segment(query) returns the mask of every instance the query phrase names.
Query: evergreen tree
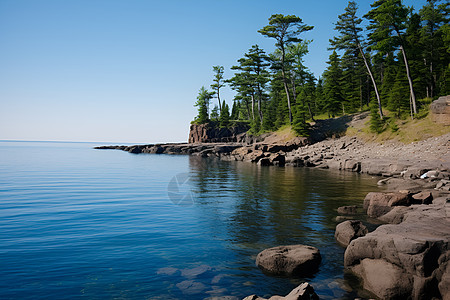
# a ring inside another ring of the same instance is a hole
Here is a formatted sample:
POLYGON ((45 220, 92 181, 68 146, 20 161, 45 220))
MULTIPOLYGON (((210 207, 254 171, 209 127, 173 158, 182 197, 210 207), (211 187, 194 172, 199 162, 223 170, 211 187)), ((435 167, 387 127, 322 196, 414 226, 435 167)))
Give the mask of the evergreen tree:
POLYGON ((281 65, 281 70, 284 87, 287 99, 289 114, 289 120, 292 125, 292 114, 291 101, 286 70, 286 47, 292 43, 300 42, 299 34, 313 29, 313 26, 308 26, 303 23, 302 19, 294 15, 273 14, 269 19, 269 24, 258 31, 260 33, 265 36, 276 39, 276 45, 281 52, 281 57, 280 61, 281 65))
POLYGON ((219 119, 220 127, 228 127, 230 122, 230 112, 228 104, 227 105, 224 101, 222 109, 220 112, 220 116, 219 119))
MULTIPOLYGON (((293 123, 292 129, 299 135, 302 136, 309 136, 309 123, 306 122, 306 115, 307 113, 304 105, 298 103, 295 107, 295 111, 293 123)), ((301 96, 306 97, 306 96, 303 91, 303 96, 301 93, 301 96)))
POLYGON ((410 73, 410 68, 405 48, 406 43, 404 37, 405 30, 407 27, 408 16, 410 9, 404 6, 401 0, 378 0, 371 4, 372 9, 364 16, 370 21, 370 25, 366 28, 370 29, 369 38, 372 48, 382 53, 387 53, 392 52, 392 48, 399 47, 401 53, 403 58, 409 85, 412 103, 413 113, 417 114, 416 96, 414 90, 412 77, 410 73))
POLYGON ((238 120, 239 118, 240 103, 237 101, 233 101, 232 111, 231 113, 231 117, 230 115, 231 120, 238 120))
POLYGON ((219 119, 219 110, 217 105, 215 105, 211 112, 210 117, 211 121, 218 121, 219 119))
POLYGON ((208 122, 209 121, 208 110, 209 103, 213 93, 209 92, 204 86, 202 86, 199 92, 195 105, 198 109, 198 114, 195 119, 194 122, 198 124, 203 124, 208 122))
POLYGON ((434 97, 439 89, 438 83, 445 74, 445 68, 448 67, 450 54, 450 49, 448 48, 450 45, 450 28, 448 16, 450 5, 448 2, 437 0, 427 0, 427 4, 425 4, 419 13, 422 24, 421 32, 421 40, 420 47, 422 48, 423 52, 424 63, 427 70, 427 74, 426 76, 428 85, 427 90, 427 97, 434 97), (447 27, 449 35, 446 41, 445 31, 447 27))
POLYGON ((370 105, 370 123, 369 127, 372 132, 376 133, 380 133, 384 131, 384 126, 383 121, 377 111, 377 105, 372 102, 370 105))
POLYGON ((403 112, 410 110, 409 100, 409 95, 407 87, 406 77, 403 72, 398 71, 393 84, 391 92, 389 97, 389 101, 388 108, 395 113, 397 117, 400 117, 403 112))
POLYGON ((213 66, 214 77, 213 80, 214 84, 211 84, 211 89, 213 89, 214 93, 213 95, 218 99, 218 104, 219 112, 220 114, 222 110, 222 106, 220 96, 220 89, 225 86, 224 78, 223 73, 224 75, 224 67, 222 66, 213 66))
POLYGON ((340 60, 338 55, 335 50, 329 57, 327 70, 324 73, 324 91, 326 100, 325 101, 325 110, 329 116, 334 117, 338 114, 342 107, 342 103, 344 99, 341 87, 342 87, 342 70, 340 64, 340 60))
POLYGON ((361 42, 361 35, 360 33, 363 29, 359 25, 362 21, 362 19, 356 16, 357 10, 357 4, 353 1, 349 1, 348 5, 345 9, 345 13, 338 16, 339 19, 335 25, 335 30, 337 30, 340 35, 329 41, 334 49, 342 50, 346 50, 346 55, 348 56, 352 54, 357 57, 357 52, 359 52, 362 58, 372 82, 378 102, 378 106, 380 117, 383 118, 383 115, 381 101, 376 81, 371 69, 361 42))

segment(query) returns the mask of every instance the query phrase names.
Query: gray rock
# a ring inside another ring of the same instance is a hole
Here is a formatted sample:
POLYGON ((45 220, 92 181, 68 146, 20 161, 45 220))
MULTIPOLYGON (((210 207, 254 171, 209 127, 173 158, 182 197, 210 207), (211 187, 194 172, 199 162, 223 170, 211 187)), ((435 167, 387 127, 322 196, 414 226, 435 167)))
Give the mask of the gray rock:
POLYGON ((363 225, 361 221, 357 220, 349 220, 341 223, 337 225, 335 233, 335 237, 338 243, 345 247, 347 247, 351 241, 357 238, 365 236, 368 232, 367 228, 363 225))
POLYGON ((264 250, 257 255, 256 261, 256 265, 265 272, 272 275, 291 276, 300 276, 313 274, 317 271, 321 261, 320 251, 314 247, 303 245, 291 245, 289 246, 280 246, 271 248, 264 250))

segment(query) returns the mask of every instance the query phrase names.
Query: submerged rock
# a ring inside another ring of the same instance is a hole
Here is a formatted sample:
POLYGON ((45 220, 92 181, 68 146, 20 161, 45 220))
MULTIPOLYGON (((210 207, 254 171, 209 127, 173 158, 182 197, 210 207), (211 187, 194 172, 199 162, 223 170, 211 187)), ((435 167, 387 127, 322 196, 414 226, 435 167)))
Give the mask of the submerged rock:
POLYGON ((259 253, 256 259, 257 266, 265 272, 272 275, 291 276, 309 275, 314 273, 317 271, 321 261, 320 251, 314 247, 303 245, 292 245, 288 246, 280 246, 267 249, 259 253))
POLYGON ((343 206, 338 208, 337 211, 339 214, 348 215, 353 215, 358 213, 358 206, 354 205, 349 205, 351 206, 343 206))
POLYGON ((242 300, 319 300, 319 296, 315 293, 314 289, 310 284, 305 282, 301 284, 290 292, 289 294, 283 297, 284 296, 273 296, 268 299, 262 298, 256 295, 247 296, 242 300))

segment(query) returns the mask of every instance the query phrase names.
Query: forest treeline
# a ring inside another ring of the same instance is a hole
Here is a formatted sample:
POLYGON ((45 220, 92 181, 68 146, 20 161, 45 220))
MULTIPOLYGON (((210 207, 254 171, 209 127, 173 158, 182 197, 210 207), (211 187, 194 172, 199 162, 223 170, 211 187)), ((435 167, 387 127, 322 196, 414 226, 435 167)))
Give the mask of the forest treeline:
POLYGON ((223 66, 213 66, 213 83, 209 89, 201 87, 195 105, 199 111, 194 121, 198 125, 212 120, 223 126, 229 126, 237 121, 249 122, 252 134, 276 130, 285 125, 290 125, 300 135, 308 135, 309 123, 319 117, 331 117, 371 109, 371 127, 373 131, 380 132, 395 119, 420 117, 422 109, 426 109, 431 101, 439 96, 450 94, 450 28, 448 17, 450 5, 447 1, 430 0, 418 11, 404 5, 401 0, 377 0, 371 6, 371 10, 363 16, 359 16, 357 3, 351 0, 335 23, 335 35, 330 41, 329 50, 333 50, 328 59, 326 69, 320 78, 316 79, 303 60, 312 41, 302 39, 302 33, 313 30, 313 26, 305 24, 299 16, 276 14, 271 16, 267 25, 257 32, 275 41, 276 50, 272 53, 267 53, 257 45, 252 46, 232 68, 234 76, 225 80, 223 66), (220 90, 228 84, 236 93, 231 109, 221 98, 220 90), (362 27, 363 18, 367 19, 368 26, 362 27), (213 99, 217 99, 216 103, 210 111, 213 99))

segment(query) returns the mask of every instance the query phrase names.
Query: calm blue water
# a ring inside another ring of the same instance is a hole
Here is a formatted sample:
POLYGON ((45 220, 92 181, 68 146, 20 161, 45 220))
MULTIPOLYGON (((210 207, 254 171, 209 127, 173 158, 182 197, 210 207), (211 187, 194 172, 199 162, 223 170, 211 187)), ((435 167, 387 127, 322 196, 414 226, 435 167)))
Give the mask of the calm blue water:
POLYGON ((343 250, 334 241, 335 209, 341 205, 360 204, 366 193, 375 189, 377 179, 350 173, 334 173, 330 171, 298 168, 259 167, 249 163, 234 163, 184 156, 132 154, 114 150, 92 150, 93 144, 80 143, 0 142, 0 299, 71 299, 75 298, 98 299, 203 299, 216 296, 235 296, 240 298, 255 293, 264 296, 287 293, 303 280, 310 281, 323 299, 349 298, 354 297, 344 277, 342 264, 343 250), (320 270, 314 277, 294 280, 264 276, 253 263, 258 252, 271 246, 301 243, 319 247, 323 260, 320 270))

